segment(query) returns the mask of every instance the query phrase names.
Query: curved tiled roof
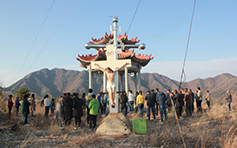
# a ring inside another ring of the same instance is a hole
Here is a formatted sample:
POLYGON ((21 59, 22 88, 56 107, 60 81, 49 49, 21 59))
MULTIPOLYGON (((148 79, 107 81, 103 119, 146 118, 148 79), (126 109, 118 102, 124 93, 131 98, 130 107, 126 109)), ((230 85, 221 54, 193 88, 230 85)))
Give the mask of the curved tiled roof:
MULTIPOLYGON (((152 55, 146 55, 136 54, 134 53, 134 49, 130 50, 129 51, 129 47, 124 49, 123 50, 122 52, 118 54, 118 59, 130 59, 134 62, 135 62, 141 65, 142 66, 146 66, 149 62, 149 61, 153 59, 154 58, 150 56, 152 55)), ((88 65, 93 61, 95 61, 106 60, 106 56, 105 52, 107 52, 102 48, 94 48, 99 51, 98 52, 96 55, 88 54, 90 55, 82 55, 81 57, 79 54, 77 60, 81 62, 81 67, 83 67, 87 68, 87 64, 88 65)), ((104 44, 113 43, 113 34, 109 34, 109 36, 106 31, 105 33, 106 34, 102 37, 98 39, 91 38, 91 41, 88 42, 91 44, 104 44)), ((121 35, 118 35, 117 39, 121 41, 117 44, 121 44, 121 42, 126 45, 127 44, 133 44, 133 45, 140 42, 140 40, 137 40, 137 37, 129 39, 128 40, 128 36, 125 31, 125 33, 121 35)))
POLYGON ((94 61, 105 60, 106 60, 106 58, 105 51, 97 51, 99 52, 95 55, 90 54, 88 55, 84 55, 86 56, 82 55, 82 56, 78 55, 78 59, 77 57, 76 59, 81 62, 82 66, 80 67, 85 67, 90 64, 90 62, 94 61))
POLYGON ((143 67, 147 65, 150 61, 151 60, 155 59, 153 58, 155 57, 151 57, 151 53, 150 55, 145 54, 147 55, 142 54, 144 55, 138 54, 132 57, 132 61, 134 61, 142 65, 143 67))
MULTIPOLYGON (((146 66, 149 62, 149 61, 153 59, 153 56, 152 58, 150 53, 150 55, 145 55, 137 54, 137 56, 134 52, 134 48, 133 50, 126 50, 122 52, 119 54, 118 55, 118 59, 131 59, 133 61, 138 63, 142 66, 146 66)), ((78 58, 75 58, 82 63, 81 67, 85 67, 85 68, 91 63, 89 62, 95 61, 106 60, 106 55, 104 50, 102 51, 98 51, 98 54, 94 55, 91 54, 87 55, 84 56, 83 54, 82 56, 78 55, 78 58)))

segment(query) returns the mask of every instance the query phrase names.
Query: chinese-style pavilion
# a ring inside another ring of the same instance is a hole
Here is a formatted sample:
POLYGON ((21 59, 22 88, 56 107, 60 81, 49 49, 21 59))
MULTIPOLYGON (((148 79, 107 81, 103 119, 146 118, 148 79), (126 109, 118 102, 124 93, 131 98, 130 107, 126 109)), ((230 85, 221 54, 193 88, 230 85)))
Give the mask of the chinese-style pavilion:
POLYGON ((125 75, 125 91, 128 92, 128 73, 133 74, 134 74, 134 83, 135 89, 134 91, 136 92, 141 90, 141 68, 147 65, 153 58, 151 55, 143 55, 135 53, 133 48, 145 49, 145 44, 135 45, 141 41, 136 39, 138 38, 137 37, 129 39, 125 32, 124 34, 116 36, 118 38, 114 38, 114 33, 108 35, 106 32, 102 38, 98 39, 95 39, 91 38, 91 41, 85 46, 87 49, 94 48, 97 52, 97 54, 91 55, 93 54, 85 55, 78 55, 78 58, 76 58, 81 64, 80 66, 85 68, 88 70, 89 74, 89 88, 93 88, 93 75, 96 74, 101 74, 103 73, 103 92, 106 92, 106 74, 101 71, 99 69, 92 65, 93 62, 101 61, 105 61, 109 62, 108 59, 109 54, 108 49, 107 51, 108 46, 101 46, 104 45, 109 45, 114 43, 114 39, 118 39, 117 40, 118 43, 117 48, 119 52, 115 53, 116 55, 117 53, 117 60, 121 60, 130 59, 131 63, 132 64, 128 67, 121 69, 118 73, 120 76, 120 90, 124 90, 123 85, 123 75, 125 75))

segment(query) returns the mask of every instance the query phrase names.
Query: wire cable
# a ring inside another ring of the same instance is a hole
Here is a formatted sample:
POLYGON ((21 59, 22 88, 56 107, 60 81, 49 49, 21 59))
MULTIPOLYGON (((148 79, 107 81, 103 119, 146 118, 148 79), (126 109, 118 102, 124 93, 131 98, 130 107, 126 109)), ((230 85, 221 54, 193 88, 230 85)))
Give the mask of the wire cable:
POLYGON ((13 83, 15 81, 21 70, 26 61, 26 60, 28 57, 37 39, 46 21, 46 19, 47 19, 50 12, 56 0, 54 0, 45 18, 36 36, 27 54, 20 68, 17 73, 17 74, 13 80, 13 83))
POLYGON ((141 0, 139 0, 139 2, 137 6, 134 14, 129 26, 127 32, 128 33, 131 27, 137 12, 141 2, 141 0))
POLYGON ((46 42, 43 46, 41 50, 38 54, 34 61, 28 70, 28 72, 26 73, 28 73, 38 58, 42 52, 49 41, 57 28, 62 20, 69 9, 72 4, 74 0, 72 0, 68 7, 61 18, 58 23, 49 37, 46 42))
POLYGON ((187 43, 186 48, 184 59, 183 64, 181 75, 179 89, 180 91, 181 86, 184 81, 183 80, 183 76, 185 72, 184 71, 186 60, 188 48, 190 39, 191 32, 192 26, 194 15, 196 3, 196 0, 194 0, 194 2, 192 14, 190 26, 189 31, 187 43))
MULTIPOLYGON (((189 43, 191 32, 192 26, 194 15, 196 3, 196 0, 194 0, 193 10, 192 13, 191 22, 190 24, 188 38, 186 48, 184 59, 183 64, 181 75, 179 87, 178 91, 179 89, 180 91, 181 86, 184 81, 181 79, 183 79, 183 75, 184 75, 186 80, 186 75, 184 71, 186 60, 187 54, 189 43)), ((175 113, 176 120, 178 124, 179 137, 180 136, 181 136, 183 143, 184 148, 186 148, 186 146, 184 138, 182 134, 179 133, 182 133, 181 129, 179 125, 179 122, 177 118, 177 116, 175 113)), ((181 141, 180 144, 181 146, 181 141)))

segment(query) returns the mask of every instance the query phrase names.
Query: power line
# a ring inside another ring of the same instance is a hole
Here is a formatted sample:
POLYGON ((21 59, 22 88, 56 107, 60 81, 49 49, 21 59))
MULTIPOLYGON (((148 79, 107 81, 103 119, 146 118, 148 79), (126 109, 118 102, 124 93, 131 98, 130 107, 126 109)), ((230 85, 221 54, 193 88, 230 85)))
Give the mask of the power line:
POLYGON ((13 80, 13 83, 15 81, 21 70, 26 61, 26 60, 28 57, 37 39, 43 27, 50 12, 55 2, 55 0, 54 0, 45 18, 36 36, 27 54, 20 68, 17 73, 17 74, 13 80))
POLYGON ((68 7, 61 18, 58 23, 49 37, 46 42, 37 56, 32 64, 28 70, 28 72, 26 73, 28 73, 38 58, 39 56, 42 52, 50 39, 59 25, 65 15, 69 9, 74 0, 72 0, 68 7))
POLYGON ((141 0, 139 0, 139 2, 136 9, 132 19, 128 28, 127 33, 128 33, 131 27, 137 12, 140 4, 141 2, 141 0))
MULTIPOLYGON (((191 32, 193 19, 194 17, 195 8, 196 4, 196 0, 194 0, 194 2, 192 14, 190 26, 189 31, 187 43, 186 48, 184 59, 183 64, 181 75, 180 82, 178 90, 180 90, 181 86, 184 81, 182 81, 183 77, 183 75, 186 77, 184 70, 185 65, 186 61, 187 54, 189 43, 191 32)), ((183 142, 183 146, 186 148, 186 146, 182 133, 181 136, 183 142)), ((177 116, 175 113, 176 120, 179 126, 179 122, 177 118, 177 116)), ((180 125, 179 127, 178 125, 179 131, 179 136, 181 132, 181 130, 180 125)), ((181 145, 181 142, 180 143, 181 145)))
POLYGON ((190 26, 189 31, 187 43, 186 48, 185 54, 184 58, 182 71, 181 74, 180 82, 179 89, 180 89, 183 82, 182 80, 183 78, 184 73, 184 69, 186 61, 187 54, 189 43, 191 32, 192 26, 194 15, 196 3, 196 0, 194 0, 194 2, 192 14, 190 26))

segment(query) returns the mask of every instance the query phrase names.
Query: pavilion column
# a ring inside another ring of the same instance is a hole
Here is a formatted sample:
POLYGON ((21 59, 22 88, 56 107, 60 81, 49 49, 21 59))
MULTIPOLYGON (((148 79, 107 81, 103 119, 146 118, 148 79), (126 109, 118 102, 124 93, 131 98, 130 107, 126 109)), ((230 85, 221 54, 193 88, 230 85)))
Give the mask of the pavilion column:
POLYGON ((103 92, 106 92, 106 74, 107 73, 103 72, 103 92))
POLYGON ((135 71, 134 76, 134 95, 137 91, 137 73, 135 71))
POLYGON ((128 69, 129 68, 125 67, 125 91, 128 95, 128 69))
POLYGON ((88 69, 89 77, 89 89, 93 89, 93 77, 92 70, 90 69, 88 69))
POLYGON ((139 67, 138 74, 138 91, 141 91, 141 76, 140 69, 139 67))
POLYGON ((118 90, 122 91, 123 89, 123 74, 120 74, 120 89, 118 90))

